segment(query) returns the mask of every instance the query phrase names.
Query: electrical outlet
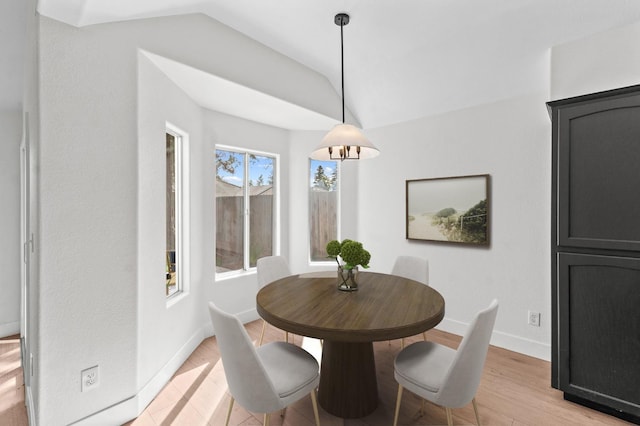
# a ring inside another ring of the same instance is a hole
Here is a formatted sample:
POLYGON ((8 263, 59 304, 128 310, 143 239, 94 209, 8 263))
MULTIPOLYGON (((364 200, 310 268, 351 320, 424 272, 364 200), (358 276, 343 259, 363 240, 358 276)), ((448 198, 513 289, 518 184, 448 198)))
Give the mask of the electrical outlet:
POLYGON ((532 311, 528 311, 528 324, 532 326, 540 327, 540 320, 541 314, 538 312, 532 311))
POLYGON ((81 371, 81 391, 84 392, 96 388, 99 384, 99 366, 94 366, 81 371))

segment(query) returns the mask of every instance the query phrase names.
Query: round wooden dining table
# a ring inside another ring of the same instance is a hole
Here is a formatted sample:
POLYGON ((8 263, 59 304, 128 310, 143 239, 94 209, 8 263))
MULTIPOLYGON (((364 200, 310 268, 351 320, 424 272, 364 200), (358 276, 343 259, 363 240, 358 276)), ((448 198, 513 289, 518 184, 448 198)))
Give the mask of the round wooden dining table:
POLYGON ((361 418, 373 412, 378 407, 378 393, 373 346, 373 342, 390 340, 416 335, 436 326, 443 319, 445 305, 443 297, 434 289, 419 282, 398 276, 371 272, 359 272, 358 277, 358 290, 350 292, 338 291, 337 275, 331 278, 300 275, 293 275, 277 280, 262 288, 257 295, 257 311, 264 320, 281 329, 299 335, 323 339, 320 383, 318 391, 318 402, 328 412, 341 418, 361 418))

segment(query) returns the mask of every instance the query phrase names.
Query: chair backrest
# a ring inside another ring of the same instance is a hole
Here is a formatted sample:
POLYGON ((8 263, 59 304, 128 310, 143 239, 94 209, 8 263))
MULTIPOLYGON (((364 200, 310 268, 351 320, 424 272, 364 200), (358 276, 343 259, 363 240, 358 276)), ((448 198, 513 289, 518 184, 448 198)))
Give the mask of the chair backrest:
POLYGON ((258 288, 261 288, 270 283, 284 277, 291 275, 287 260, 282 256, 269 256, 258 259, 256 264, 258 281, 258 288))
POLYGON ((482 374, 491 336, 495 322, 498 308, 498 301, 494 298, 489 307, 479 312, 474 319, 467 330, 459 346, 453 362, 445 376, 443 383, 438 395, 436 403, 448 407, 454 408, 461 407, 469 403, 475 396, 482 374))
POLYGON ((213 302, 209 302, 209 310, 219 348, 230 393, 246 410, 262 413, 274 411, 279 408, 279 397, 260 360, 252 341, 238 318, 219 309, 213 302))
POLYGON ((429 285, 429 272, 427 259, 413 256, 398 256, 393 266, 391 274, 400 276, 420 282, 426 285, 429 285))

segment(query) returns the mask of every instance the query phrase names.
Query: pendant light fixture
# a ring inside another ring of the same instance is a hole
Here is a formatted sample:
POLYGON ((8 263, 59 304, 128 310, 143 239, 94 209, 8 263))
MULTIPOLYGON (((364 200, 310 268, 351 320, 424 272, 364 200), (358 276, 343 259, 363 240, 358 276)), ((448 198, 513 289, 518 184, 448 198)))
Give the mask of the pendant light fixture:
POLYGON ((342 123, 337 125, 325 135, 320 144, 311 154, 311 159, 322 160, 347 160, 372 158, 379 155, 379 151, 365 136, 358 128, 350 124, 345 124, 344 89, 344 59, 343 36, 343 27, 349 23, 349 15, 345 13, 338 13, 334 19, 335 24, 340 26, 341 46, 342 116, 342 123))

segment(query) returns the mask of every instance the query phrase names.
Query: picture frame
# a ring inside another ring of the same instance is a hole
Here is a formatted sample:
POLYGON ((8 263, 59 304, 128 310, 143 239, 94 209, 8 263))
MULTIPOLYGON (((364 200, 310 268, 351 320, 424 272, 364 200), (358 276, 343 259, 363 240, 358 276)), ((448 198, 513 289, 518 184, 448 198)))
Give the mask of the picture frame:
POLYGON ((485 246, 490 244, 490 174, 485 174, 463 176, 430 178, 410 180, 406 180, 406 239, 485 246))

